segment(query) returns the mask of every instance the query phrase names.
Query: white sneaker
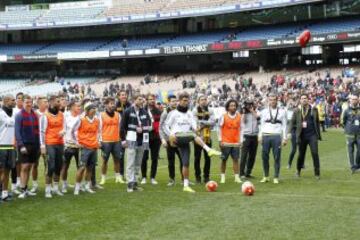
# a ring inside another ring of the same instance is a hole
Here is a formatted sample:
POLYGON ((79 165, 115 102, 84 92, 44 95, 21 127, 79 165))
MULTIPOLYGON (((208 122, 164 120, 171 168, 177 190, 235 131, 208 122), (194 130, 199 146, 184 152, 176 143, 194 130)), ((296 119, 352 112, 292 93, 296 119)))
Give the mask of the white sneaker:
POLYGON ((171 179, 170 179, 167 185, 169 187, 171 187, 175 185, 175 181, 171 179))
POLYGON ((80 191, 85 192, 86 190, 84 185, 81 185, 80 187, 80 191))
POLYGON ((151 179, 151 184, 153 185, 157 185, 158 183, 155 179, 151 179))
POLYGON ((52 196, 51 192, 45 192, 45 198, 52 198, 52 196))
POLYGON ((220 183, 223 184, 227 181, 226 180, 225 176, 221 176, 221 178, 220 183))
POLYGON ((20 195, 22 193, 16 188, 12 190, 13 193, 17 195, 20 195))
POLYGON ((67 193, 67 187, 65 186, 63 186, 61 190, 62 193, 67 193))
POLYGON ((97 189, 104 189, 104 187, 98 184, 96 184, 95 187, 97 189))
POLYGON ((90 188, 86 188, 85 191, 92 194, 97 193, 94 191, 90 188))
POLYGON ((25 191, 21 193, 20 193, 18 197, 19 199, 23 199, 26 198, 27 195, 25 191))
POLYGON ((242 183, 242 181, 238 175, 236 175, 235 178, 235 183, 242 183))
POLYGON ((74 191, 74 195, 77 195, 75 196, 79 195, 79 193, 80 189, 75 189, 74 191))
POLYGON ((56 190, 52 192, 54 193, 54 194, 59 196, 63 196, 63 193, 58 190, 56 190))
POLYGON ((141 182, 142 185, 146 184, 147 182, 146 178, 143 178, 141 182))
POLYGON ((26 194, 28 196, 36 196, 37 195, 36 192, 27 191, 26 194))
POLYGON ((33 186, 30 191, 32 193, 36 193, 38 189, 38 186, 33 186))

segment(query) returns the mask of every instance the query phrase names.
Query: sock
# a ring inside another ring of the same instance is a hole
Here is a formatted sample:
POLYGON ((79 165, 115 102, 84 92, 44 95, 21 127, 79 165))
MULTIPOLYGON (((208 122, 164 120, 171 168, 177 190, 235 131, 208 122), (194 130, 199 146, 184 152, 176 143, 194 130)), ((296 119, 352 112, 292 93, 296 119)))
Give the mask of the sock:
POLYGON ((16 181, 16 185, 19 186, 21 185, 20 178, 21 177, 17 177, 16 181))
POLYGON ((86 182, 85 187, 86 189, 90 189, 91 187, 91 182, 86 182))
POLYGON ((54 182, 53 186, 53 190, 56 191, 60 190, 59 189, 59 183, 58 182, 54 182))
POLYGON ((33 183, 32 181, 33 185, 32 183, 33 187, 38 187, 38 182, 34 180, 33 179, 33 183))
POLYGON ((17 186, 16 184, 12 183, 11 186, 12 191, 16 190, 17 186))
POLYGON ((67 180, 64 180, 63 183, 63 187, 67 187, 68 185, 68 184, 67 180))
POLYGON ((106 175, 104 174, 102 174, 101 177, 102 179, 106 179, 106 175))
POLYGON ((184 187, 188 187, 189 185, 189 180, 188 179, 184 179, 184 187))
POLYGON ((210 148, 208 148, 210 147, 206 145, 203 147, 206 152, 208 152, 212 149, 210 148))
POLYGON ((221 178, 224 179, 225 179, 225 173, 221 173, 221 178))
POLYGON ((50 193, 51 191, 51 184, 46 184, 46 188, 45 189, 46 193, 50 193))
POLYGON ((8 197, 8 192, 9 191, 5 190, 3 191, 2 192, 2 199, 4 199, 8 197))
POLYGON ((239 179, 239 175, 237 174, 234 175, 236 181, 237 180, 239 179))
POLYGON ((120 173, 115 173, 115 177, 117 178, 120 177, 120 173))
POLYGON ((80 186, 81 184, 77 182, 76 181, 75 187, 75 191, 79 191, 80 190, 80 186))

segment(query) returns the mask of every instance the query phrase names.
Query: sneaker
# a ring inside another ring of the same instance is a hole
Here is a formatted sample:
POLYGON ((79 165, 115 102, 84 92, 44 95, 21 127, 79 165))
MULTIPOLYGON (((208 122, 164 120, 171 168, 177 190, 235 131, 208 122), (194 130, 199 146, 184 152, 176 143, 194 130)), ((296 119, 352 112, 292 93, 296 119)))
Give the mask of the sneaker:
POLYGON ((142 192, 144 189, 142 187, 135 186, 134 185, 133 190, 136 191, 142 192))
POLYGON ((155 179, 151 179, 151 184, 154 185, 158 185, 158 183, 155 179))
POLYGON ((37 195, 36 192, 27 191, 26 194, 28 196, 36 196, 37 195))
POLYGON ((167 185, 169 187, 171 187, 175 185, 175 181, 172 179, 170 179, 167 185))
POLYGON ((61 190, 62 193, 67 193, 67 186, 63 186, 61 190))
POLYGON ((58 196, 63 196, 63 193, 61 191, 57 190, 53 191, 55 190, 51 191, 54 192, 52 193, 58 196))
POLYGON ((8 202, 13 200, 11 196, 9 194, 7 197, 3 198, 0 199, 0 201, 4 202, 8 202))
POLYGON ((100 183, 98 184, 103 185, 106 183, 106 178, 103 178, 102 176, 100 183))
POLYGON ((52 198, 52 196, 51 192, 45 192, 45 198, 52 198))
POLYGON ((273 181, 274 184, 279 184, 279 179, 278 178, 274 178, 273 181))
POLYGON ((96 193, 95 191, 90 188, 87 188, 86 187, 85 192, 93 194, 96 193))
POLYGON ((265 183, 270 181, 270 178, 268 177, 263 177, 261 181, 259 182, 261 183, 265 183))
POLYGON ((80 189, 75 189, 74 192, 75 197, 76 196, 79 195, 80 189))
POLYGON ((225 176, 221 176, 220 184, 221 182, 221 184, 225 184, 226 180, 225 176))
POLYGON ((30 191, 32 193, 36 193, 38 189, 38 186, 33 186, 30 191))
POLYGON ((243 176, 240 176, 240 178, 242 181, 246 180, 247 177, 245 175, 241 175, 243 176))
POLYGON ((75 188, 75 185, 67 184, 67 187, 70 188, 75 188))
POLYGON ((316 175, 315 178, 316 180, 320 180, 320 176, 318 175, 316 175))
POLYGON ((118 177, 115 177, 115 183, 120 183, 120 176, 116 176, 118 177))
POLYGON ((183 190, 185 192, 195 193, 195 192, 191 187, 187 186, 188 187, 184 187, 183 190))
POLYGON ((210 149, 208 153, 209 158, 210 157, 215 156, 221 156, 221 152, 213 149, 210 149))
POLYGON ((13 193, 17 195, 20 195, 22 193, 16 188, 12 190, 13 193))
POLYGON ((239 176, 237 174, 235 177, 235 183, 242 183, 242 182, 239 176))
POLYGON ((85 192, 85 186, 82 184, 80 187, 80 191, 85 192))
POLYGON ((126 182, 125 178, 123 177, 125 176, 119 175, 121 176, 117 178, 119 179, 117 179, 118 183, 123 184, 127 183, 126 182))
POLYGON ((301 178, 299 177, 301 176, 299 171, 298 170, 295 174, 296 179, 297 178, 301 178))
POLYGON ((26 198, 26 195, 27 197, 26 191, 24 191, 22 192, 18 195, 19 200, 20 199, 22 199, 26 198))
MULTIPOLYGON (((95 189, 100 189, 100 190, 104 189, 104 187, 98 184, 96 184, 94 188, 95 189)), ((86 192, 86 189, 85 190, 86 192)))
POLYGON ((133 188, 129 188, 128 186, 127 191, 129 193, 130 193, 134 191, 134 189, 133 188))
POLYGON ((146 178, 142 178, 141 183, 142 185, 146 184, 147 180, 146 182, 146 178))

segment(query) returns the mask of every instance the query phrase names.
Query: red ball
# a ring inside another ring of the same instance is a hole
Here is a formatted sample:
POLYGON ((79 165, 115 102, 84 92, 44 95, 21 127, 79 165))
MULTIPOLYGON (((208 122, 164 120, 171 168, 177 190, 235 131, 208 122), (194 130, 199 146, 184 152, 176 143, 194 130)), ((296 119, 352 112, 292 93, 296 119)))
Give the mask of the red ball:
POLYGON ((206 187, 205 185, 207 191, 210 192, 214 192, 216 191, 218 186, 217 182, 213 181, 209 181, 206 185, 206 187))
POLYGON ((246 187, 244 191, 244 193, 246 196, 250 196, 254 194, 254 188, 250 186, 251 187, 246 187))
POLYGON ((255 186, 249 181, 247 181, 243 183, 241 187, 241 191, 242 191, 244 195, 248 196, 252 196, 255 192, 255 186))
POLYGON ((306 46, 310 40, 311 38, 311 32, 308 30, 306 30, 302 32, 299 37, 299 43, 301 47, 306 47, 306 46))

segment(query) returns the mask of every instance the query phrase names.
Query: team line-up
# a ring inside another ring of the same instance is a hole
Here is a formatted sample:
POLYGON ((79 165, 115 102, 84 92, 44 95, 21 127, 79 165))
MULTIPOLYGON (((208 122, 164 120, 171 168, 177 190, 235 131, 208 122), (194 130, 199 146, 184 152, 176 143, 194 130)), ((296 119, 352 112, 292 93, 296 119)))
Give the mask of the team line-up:
MULTIPOLYGON (((3 105, 0 111, 0 177, 2 189, 2 201, 8 201, 14 193, 21 199, 31 196, 35 196, 38 190, 38 165, 41 157, 44 161, 46 171, 45 182, 45 198, 51 198, 55 195, 61 196, 68 191, 67 174, 71 160, 75 158, 77 169, 74 196, 81 192, 94 193, 96 188, 101 188, 106 182, 107 164, 111 155, 114 161, 115 183, 127 183, 127 192, 143 191, 139 184, 147 184, 147 160, 151 157, 150 183, 155 185, 160 146, 166 147, 168 161, 169 179, 168 186, 175 186, 175 155, 179 158, 183 190, 187 192, 195 192, 191 187, 189 179, 190 153, 190 143, 194 142, 194 163, 196 183, 210 182, 210 157, 221 156, 221 183, 225 183, 226 160, 231 156, 233 163, 234 182, 240 183, 247 178, 254 178, 251 174, 255 161, 258 144, 262 144, 262 153, 263 177, 260 182, 265 183, 270 181, 269 153, 272 149, 274 160, 273 184, 279 184, 281 155, 281 148, 291 139, 293 152, 298 145, 299 152, 295 175, 299 177, 304 164, 306 150, 309 145, 313 161, 315 178, 320 180, 320 161, 318 151, 318 142, 321 138, 319 115, 318 109, 310 104, 307 94, 300 95, 299 105, 292 108, 278 107, 278 96, 270 93, 267 98, 268 106, 259 110, 251 100, 246 100, 243 111, 239 112, 239 103, 234 100, 227 100, 225 107, 225 112, 220 118, 218 125, 219 152, 212 147, 211 130, 216 124, 214 113, 208 106, 207 97, 203 95, 199 96, 194 109, 189 110, 190 96, 185 91, 177 97, 172 95, 168 97, 167 107, 163 110, 157 107, 155 95, 149 94, 145 96, 136 93, 132 98, 132 103, 128 102, 125 90, 120 92, 119 102, 110 97, 104 99, 105 111, 98 113, 97 106, 90 101, 72 101, 68 104, 63 96, 40 97, 37 101, 38 110, 34 109, 32 96, 19 93, 16 97, 8 95, 3 98, 3 105), (96 172, 98 149, 101 150, 102 163, 100 184, 96 184, 96 172), (199 163, 203 151, 205 160, 202 175, 199 163), (11 191, 7 190, 11 174, 11 191), (32 188, 27 188, 31 176, 32 188), (125 154, 127 159, 125 177, 125 154), (58 184, 62 181, 61 190, 58 184)), ((359 130, 360 116, 358 112, 358 97, 352 94, 348 108, 343 112, 342 119, 348 140, 354 139, 359 130)), ((359 154, 354 158, 354 149, 349 149, 349 159, 352 171, 357 173, 359 164, 359 154)), ((290 168, 294 156, 289 161, 290 168)))

